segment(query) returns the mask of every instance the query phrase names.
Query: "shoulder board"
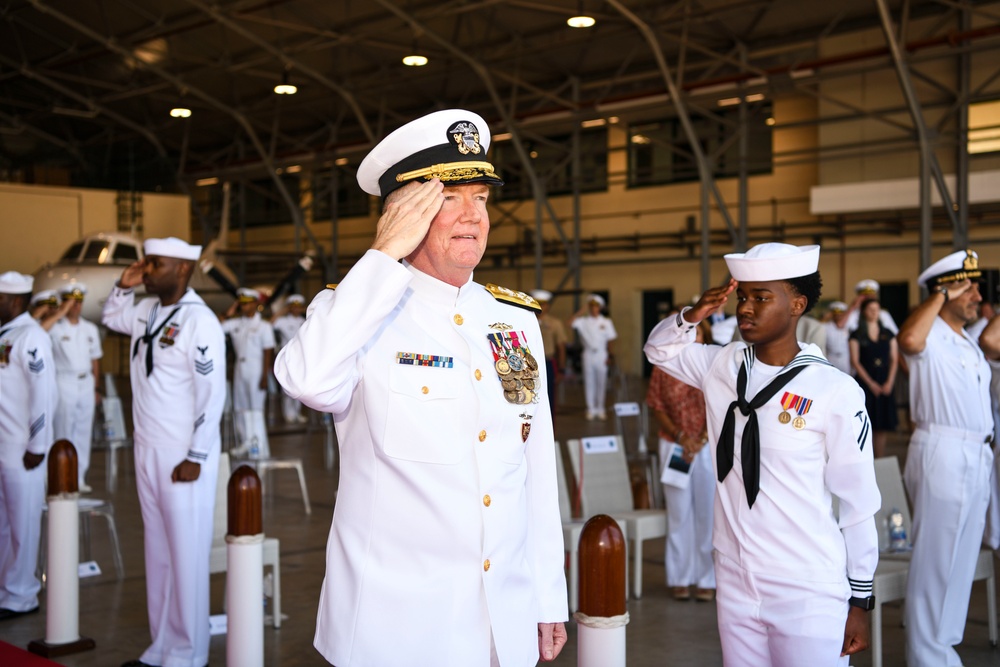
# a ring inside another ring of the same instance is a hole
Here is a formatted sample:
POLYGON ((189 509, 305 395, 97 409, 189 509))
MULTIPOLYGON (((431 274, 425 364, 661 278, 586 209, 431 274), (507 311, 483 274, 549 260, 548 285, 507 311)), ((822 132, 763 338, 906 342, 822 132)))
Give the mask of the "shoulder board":
POLYGON ((332 283, 326 285, 326 289, 335 290, 339 285, 339 283, 332 283))
POLYGON ((512 305, 532 311, 541 312, 541 305, 532 297, 525 293, 508 289, 492 283, 485 285, 485 289, 497 300, 512 305))

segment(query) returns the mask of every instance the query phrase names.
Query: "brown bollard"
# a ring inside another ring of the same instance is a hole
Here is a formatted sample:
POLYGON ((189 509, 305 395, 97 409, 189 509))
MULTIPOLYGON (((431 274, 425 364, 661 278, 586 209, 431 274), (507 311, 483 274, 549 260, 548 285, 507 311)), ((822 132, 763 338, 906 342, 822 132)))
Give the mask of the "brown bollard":
POLYGON ((78 480, 78 462, 76 450, 68 440, 63 439, 55 443, 48 452, 47 471, 48 475, 47 576, 46 638, 33 640, 27 645, 30 652, 48 658, 61 656, 95 648, 95 640, 79 635, 79 604, 78 551, 79 547, 78 480))
POLYGON ((579 553, 580 572, 579 591, 579 610, 589 617, 612 617, 626 613, 626 544, 620 528, 615 520, 606 515, 596 515, 586 522, 580 538, 579 553))
POLYGON ((262 533, 262 491, 260 479, 254 469, 247 465, 241 465, 230 477, 227 490, 228 508, 227 527, 228 535, 235 536, 252 536, 262 533))
POLYGON ((48 475, 48 495, 55 495, 78 492, 78 457, 74 446, 67 440, 63 439, 56 442, 51 448, 48 455, 47 469, 48 475))
POLYGON ((617 522, 607 515, 597 515, 588 520, 582 531, 579 548, 580 581, 579 586, 579 611, 573 615, 578 624, 577 647, 578 667, 626 667, 626 628, 628 617, 626 606, 626 548, 624 536, 617 522))

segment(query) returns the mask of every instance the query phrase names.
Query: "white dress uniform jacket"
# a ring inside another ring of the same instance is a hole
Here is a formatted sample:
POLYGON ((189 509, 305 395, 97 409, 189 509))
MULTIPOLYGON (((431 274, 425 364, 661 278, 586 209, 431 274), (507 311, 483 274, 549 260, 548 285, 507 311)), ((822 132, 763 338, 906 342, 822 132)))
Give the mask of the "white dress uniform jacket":
MULTIPOLYGON (((760 430, 760 490, 753 507, 749 509, 742 477, 740 442, 747 419, 736 417, 734 466, 717 488, 713 546, 723 556, 751 575, 780 575, 794 581, 843 585, 843 616, 830 620, 832 632, 843 633, 848 596, 871 596, 873 577, 878 558, 878 542, 874 516, 881 503, 875 478, 870 429, 862 391, 854 380, 827 364, 810 364, 756 411, 760 430), (799 404, 805 411, 789 410, 806 420, 801 431, 779 421, 785 395, 805 399, 799 404), (839 497, 839 519, 833 515, 832 495, 839 497)), ((728 408, 736 398, 736 378, 745 358, 750 368, 746 397, 748 401, 775 376, 754 378, 754 366, 761 367, 745 343, 732 343, 722 348, 696 344, 694 327, 679 316, 663 320, 651 333, 644 349, 649 361, 680 380, 701 389, 707 397, 708 439, 714 466, 718 470, 716 445, 728 408)), ((801 344, 801 356, 822 357, 817 346, 801 344)), ((718 582, 721 599, 724 580, 718 582)))
POLYGON ((23 313, 0 327, 0 608, 25 612, 38 606, 40 583, 34 576, 39 547, 41 518, 44 500, 46 468, 45 462, 31 470, 25 470, 23 458, 26 452, 45 455, 53 441, 51 423, 56 393, 49 336, 28 313, 23 313))
POLYGON ((233 406, 235 410, 263 410, 267 390, 260 389, 259 384, 264 371, 264 350, 275 348, 274 331, 270 323, 262 319, 260 313, 255 313, 252 317, 235 317, 222 323, 223 331, 230 336, 233 345, 236 361, 233 377, 233 406))
POLYGON ((521 405, 505 401, 488 335, 517 332, 538 361, 545 359, 536 318, 531 311, 501 303, 472 280, 458 289, 370 249, 337 287, 320 293, 310 305, 306 323, 278 355, 275 372, 285 391, 313 409, 333 413, 341 452, 341 480, 327 551, 327 571, 319 606, 314 646, 337 667, 488 667, 492 634, 501 666, 524 667, 538 661, 537 622, 561 622, 567 618, 562 536, 557 500, 552 426, 542 363, 535 385, 540 401, 521 405), (423 354, 427 365, 415 362, 423 354))
POLYGON ((155 296, 134 304, 133 291, 114 287, 103 309, 103 324, 116 331, 131 335, 131 362, 136 478, 144 526, 148 608, 152 643, 140 660, 167 667, 203 667, 208 659, 209 631, 208 618, 209 564, 215 496, 221 440, 219 426, 225 398, 225 338, 217 318, 194 291, 189 288, 178 303, 164 307, 155 296), (172 470, 185 459, 201 464, 200 476, 195 482, 171 483, 172 470))
MULTIPOLYGON (((285 346, 295 335, 304 322, 306 318, 288 313, 274 320, 273 326, 277 345, 279 350, 285 346)), ((306 418, 301 417, 301 407, 299 402, 282 392, 282 409, 283 417, 286 422, 302 421, 306 418)))
POLYGON ((75 325, 64 318, 54 323, 49 332, 55 366, 58 391, 58 402, 54 420, 55 440, 67 439, 75 446, 78 457, 78 477, 82 486, 89 467, 95 405, 95 378, 93 374, 93 361, 103 356, 100 334, 97 325, 81 317, 75 325))
POLYGON ((603 315, 594 316, 588 315, 573 319, 572 326, 579 334, 582 345, 582 368, 588 414, 601 414, 605 413, 606 389, 608 370, 608 343, 616 339, 617 334, 612 321, 603 315))
POLYGON ((910 442, 904 478, 913 507, 913 554, 908 577, 906 609, 907 662, 915 667, 962 664, 952 645, 962 642, 975 566, 984 532, 994 454, 988 444, 994 429, 990 396, 991 370, 976 341, 966 332, 957 333, 938 316, 931 327, 923 352, 906 356, 910 371, 910 400, 916 428, 910 442))

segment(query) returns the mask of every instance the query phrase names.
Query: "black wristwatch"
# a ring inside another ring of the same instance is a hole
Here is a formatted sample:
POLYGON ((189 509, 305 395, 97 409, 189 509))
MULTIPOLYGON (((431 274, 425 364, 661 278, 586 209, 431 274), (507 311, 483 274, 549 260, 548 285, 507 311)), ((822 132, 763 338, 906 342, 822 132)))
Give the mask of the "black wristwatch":
POLYGON ((875 605, 875 596, 861 597, 855 597, 853 596, 849 598, 848 602, 850 606, 857 607, 867 611, 874 609, 875 605))
POLYGON ((942 287, 937 287, 935 291, 937 293, 943 294, 946 304, 949 300, 949 296, 948 291, 946 288, 942 287))

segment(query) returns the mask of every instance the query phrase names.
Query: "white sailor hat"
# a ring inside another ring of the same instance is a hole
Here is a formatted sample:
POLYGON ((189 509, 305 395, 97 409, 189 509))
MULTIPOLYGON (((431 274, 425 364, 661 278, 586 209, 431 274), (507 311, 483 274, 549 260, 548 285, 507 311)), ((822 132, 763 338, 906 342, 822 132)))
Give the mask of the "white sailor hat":
POLYGON ((797 246, 781 243, 765 243, 756 246, 744 253, 731 253, 724 256, 728 268, 733 278, 739 281, 763 281, 782 280, 809 275, 817 271, 820 249, 818 245, 797 246))
POLYGON ((33 294, 30 301, 30 308, 41 304, 54 305, 52 306, 58 305, 58 293, 54 290, 42 290, 33 294))
POLYGON ((554 296, 550 291, 542 289, 535 289, 530 294, 536 301, 543 302, 550 302, 554 296))
POLYGON ((59 290, 59 294, 63 299, 70 298, 80 301, 82 301, 87 293, 87 288, 84 283, 74 282, 62 286, 59 290))
POLYGON ((13 271, 8 271, 0 275, 0 293, 9 294, 28 294, 32 293, 34 277, 13 271))
POLYGON ((874 295, 878 294, 880 290, 880 284, 876 281, 872 279, 865 279, 858 282, 855 287, 855 291, 858 293, 866 293, 874 295))
POLYGON ((938 284, 980 278, 982 274, 978 264, 978 254, 974 251, 968 249, 952 253, 939 260, 923 271, 918 278, 918 284, 922 287, 932 287, 938 284))
POLYGON ((192 261, 197 261, 201 254, 202 246, 198 245, 192 245, 176 237, 168 237, 166 238, 157 238, 145 240, 143 247, 145 256, 154 255, 192 261))
POLYGON ((454 185, 481 182, 493 185, 503 185, 501 178, 495 173, 493 165, 485 160, 491 137, 489 128, 482 117, 470 111, 459 109, 450 109, 431 113, 408 123, 389 134, 366 156, 359 167, 357 175, 358 183, 365 192, 384 198, 393 191, 411 181, 438 178, 447 185, 454 185))
POLYGON ((287 305, 292 305, 296 304, 303 305, 305 304, 305 299, 303 295, 299 294, 292 294, 287 297, 286 302, 287 305))
POLYGON ((845 312, 849 306, 845 302, 839 301, 834 301, 829 304, 829 310, 836 312, 845 312))
POLYGON ((241 287, 237 291, 237 298, 240 303, 252 303, 257 302, 260 298, 260 291, 250 288, 241 287))
POLYGON ((597 303, 601 308, 605 307, 606 303, 604 299, 600 294, 592 293, 587 296, 587 303, 597 303))

